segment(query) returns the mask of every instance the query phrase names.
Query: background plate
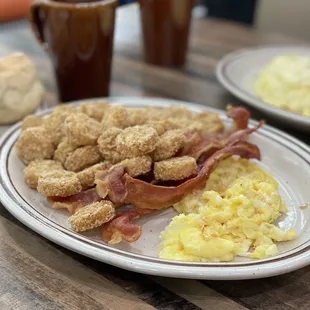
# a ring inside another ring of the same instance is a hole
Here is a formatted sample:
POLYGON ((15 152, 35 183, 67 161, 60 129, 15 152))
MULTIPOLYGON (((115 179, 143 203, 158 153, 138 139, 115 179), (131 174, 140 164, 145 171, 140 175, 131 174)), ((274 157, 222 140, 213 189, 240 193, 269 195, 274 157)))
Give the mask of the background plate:
POLYGON ((253 84, 259 72, 275 57, 281 55, 287 55, 291 54, 296 55, 301 55, 310 57, 310 47, 295 46, 277 46, 275 47, 260 47, 248 49, 243 49, 229 54, 222 59, 219 63, 216 70, 216 74, 219 81, 227 90, 240 99, 250 105, 283 122, 284 121, 295 128, 308 132, 310 132, 310 117, 307 117, 289 112, 268 104, 267 104, 255 95, 253 88, 253 84))

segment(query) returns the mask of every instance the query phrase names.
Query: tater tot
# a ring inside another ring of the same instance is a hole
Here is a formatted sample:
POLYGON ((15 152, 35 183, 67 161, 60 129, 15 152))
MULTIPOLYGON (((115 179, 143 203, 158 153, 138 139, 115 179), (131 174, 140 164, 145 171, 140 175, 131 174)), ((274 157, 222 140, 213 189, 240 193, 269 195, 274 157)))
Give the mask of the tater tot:
POLYGON ((162 113, 166 116, 166 118, 186 119, 189 120, 193 117, 193 113, 189 110, 187 108, 175 106, 171 106, 165 109, 164 109, 162 113))
POLYGON ((126 127, 129 127, 138 125, 142 125, 146 122, 147 118, 147 117, 145 109, 141 108, 128 108, 127 110, 127 114, 126 127))
POLYGON ((54 160, 60 161, 63 165, 64 164, 66 160, 68 155, 74 151, 77 147, 74 145, 70 144, 68 139, 66 138, 62 140, 55 151, 54 156, 54 160))
POLYGON ((27 185, 31 188, 36 189, 38 184, 38 180, 41 174, 50 171, 59 170, 63 170, 63 167, 61 163, 57 161, 51 160, 35 160, 30 163, 24 170, 24 180, 27 185))
POLYGON ((112 127, 114 127, 122 129, 126 127, 127 125, 127 117, 128 113, 126 108, 121 106, 115 105, 114 106, 110 106, 110 107, 106 112, 102 120, 102 128, 104 129, 108 129, 112 127))
POLYGON ((93 203, 77 210, 74 214, 70 216, 68 220, 71 225, 72 229, 77 232, 81 232, 93 229, 100 226, 109 221, 113 219, 115 215, 115 209, 113 205, 110 201, 103 200, 93 203))
POLYGON ((28 128, 34 127, 38 127, 43 125, 43 119, 41 117, 34 115, 28 115, 23 119, 21 127, 22 131, 28 128))
POLYGON ((99 101, 101 102, 86 102, 81 104, 81 111, 90 117, 93 118, 98 121, 101 122, 107 110, 109 109, 110 105, 108 102, 104 101, 99 101))
POLYGON ((116 139, 117 137, 122 131, 120 128, 112 127, 111 128, 104 130, 98 139, 99 150, 105 160, 111 161, 114 164, 120 162, 120 161, 125 158, 117 151, 116 143, 116 139))
POLYGON ((47 197, 54 196, 65 197, 73 195, 81 191, 82 187, 76 173, 63 170, 64 171, 58 170, 47 172, 41 174, 38 180, 38 184, 37 188, 38 192, 47 197))
POLYGON ((182 180, 197 173, 197 166, 196 161, 194 158, 187 156, 180 157, 176 157, 161 161, 154 164, 154 171, 155 179, 165 181, 176 180, 182 180))
POLYGON ((89 167, 77 173, 77 176, 80 181, 81 184, 83 189, 84 190, 94 186, 95 185, 94 180, 95 182, 95 177, 96 173, 110 168, 112 165, 109 161, 105 161, 89 167))
POLYGON ((95 164, 101 161, 102 157, 100 152, 98 146, 94 146, 88 145, 90 146, 86 146, 80 147, 78 148, 68 155, 65 161, 64 166, 68 171, 72 171, 76 172, 95 164))
POLYGON ((175 130, 170 130, 164 133, 160 138, 155 150, 154 149, 153 157, 155 161, 159 161, 170 158, 176 154, 177 154, 177 152, 181 150, 185 143, 185 138, 184 134, 182 130, 177 129, 175 130))
POLYGON ((128 174, 133 177, 143 175, 151 171, 152 165, 152 160, 150 156, 139 156, 141 157, 129 158, 131 159, 126 159, 119 163, 118 165, 122 165, 125 167, 128 174))
POLYGON ((75 113, 75 114, 68 116, 65 121, 64 126, 64 131, 67 138, 70 144, 78 146, 95 145, 100 134, 101 128, 101 124, 83 113, 75 113))
POLYGON ((52 140, 45 128, 41 127, 32 127, 23 131, 20 136, 15 145, 17 153, 20 159, 24 161, 25 164, 29 164, 32 160, 47 159, 51 159, 53 156, 55 148, 52 140))
POLYGON ((53 141, 53 142, 56 146, 60 143, 64 136, 64 132, 63 128, 65 119, 69 116, 73 114, 78 112, 78 110, 74 107, 72 106, 60 105, 53 110, 53 112, 48 115, 44 120, 43 125, 52 137, 53 141))
POLYGON ((118 152, 126 158, 138 157, 149 154, 151 152, 155 149, 159 139, 159 137, 155 129, 151 127, 145 126, 135 126, 133 127, 129 127, 125 129, 117 136, 116 141, 117 148, 118 152))
POLYGON ((219 116, 215 113, 205 112, 201 112, 194 117, 194 120, 201 122, 203 134, 220 132, 223 130, 224 126, 222 121, 219 116))

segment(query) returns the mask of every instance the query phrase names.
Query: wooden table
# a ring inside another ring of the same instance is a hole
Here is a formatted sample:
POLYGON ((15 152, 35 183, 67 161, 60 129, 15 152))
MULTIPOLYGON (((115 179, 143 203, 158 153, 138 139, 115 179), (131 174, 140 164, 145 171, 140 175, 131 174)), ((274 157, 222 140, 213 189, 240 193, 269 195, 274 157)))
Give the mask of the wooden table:
MULTIPOLYGON (((16 220, 0 204, 0 309, 154 309, 206 309, 210 310, 269 309, 310 309, 310 267, 288 274, 267 279, 244 281, 203 281, 185 280, 146 276, 122 270, 90 259, 64 249, 50 242, 33 232, 16 220)), ((222 21, 195 19, 192 29, 190 49, 186 66, 181 69, 171 69, 148 66, 142 61, 138 12, 136 4, 118 9, 118 13, 111 92, 112 96, 157 96, 190 101, 219 108, 225 108, 227 103, 240 104, 240 102, 228 94, 219 84, 213 74, 217 61, 227 53, 240 48, 262 44, 275 44, 300 43, 293 39, 279 35, 259 33, 250 28, 222 21)), ((0 26, 0 57, 15 50, 22 51, 32 57, 38 67, 38 71, 48 91, 47 105, 53 105, 56 101, 54 81, 50 62, 34 38, 26 21, 20 21, 0 26)), ((309 142, 307 135, 289 131, 303 140, 309 142)), ((260 114, 254 111, 253 118, 261 118, 260 114)), ((280 124, 268 120, 273 126, 280 124)))

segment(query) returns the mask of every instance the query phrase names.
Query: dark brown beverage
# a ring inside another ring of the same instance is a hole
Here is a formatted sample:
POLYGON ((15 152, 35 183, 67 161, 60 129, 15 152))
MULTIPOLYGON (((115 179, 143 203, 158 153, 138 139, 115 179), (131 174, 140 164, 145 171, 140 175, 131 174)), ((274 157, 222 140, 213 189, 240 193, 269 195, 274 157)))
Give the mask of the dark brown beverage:
POLYGON ((191 18, 191 14, 193 6, 196 2, 196 0, 139 0, 141 11, 141 19, 143 31, 144 49, 144 53, 146 62, 157 65, 168 66, 179 66, 184 65, 188 46, 188 41, 191 18))
POLYGON ((33 26, 34 31, 38 38, 43 44, 51 58, 55 69, 60 100, 64 102, 69 101, 87 98, 108 96, 111 71, 115 16, 115 10, 117 6, 117 0, 94 1, 88 1, 68 0, 64 1, 52 0, 41 0, 33 2, 31 8, 30 20, 33 26))

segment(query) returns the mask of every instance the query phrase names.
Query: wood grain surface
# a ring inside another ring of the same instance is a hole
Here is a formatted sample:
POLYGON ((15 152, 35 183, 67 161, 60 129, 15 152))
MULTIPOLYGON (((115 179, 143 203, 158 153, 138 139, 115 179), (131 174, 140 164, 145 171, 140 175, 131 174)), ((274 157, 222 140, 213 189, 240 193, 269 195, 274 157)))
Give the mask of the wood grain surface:
MULTIPOLYGON (((33 232, 15 219, 0 204, 0 309, 155 309, 206 309, 210 310, 275 309, 310 309, 310 267, 285 275, 260 280, 242 281, 203 281, 172 279, 142 275, 119 269, 87 258, 56 245, 33 232)), ((141 48, 139 14, 136 4, 119 8, 117 14, 111 96, 143 96, 162 97, 189 101, 224 109, 228 103, 243 104, 230 95, 220 86, 215 77, 214 70, 219 58, 234 50, 250 46, 272 44, 295 44, 304 43, 282 35, 261 33, 247 27, 223 21, 208 19, 194 19, 191 31, 190 44, 187 63, 183 68, 175 69, 153 67, 144 63, 141 48)), ((57 90, 50 61, 32 35, 28 22, 24 20, 16 22, 0 25, 0 57, 15 51, 22 51, 33 59, 47 90, 46 100, 41 108, 54 105, 57 101, 57 90)), ((271 124, 287 131, 310 144, 310 137, 283 127, 264 115, 252 110, 255 119, 265 118, 271 124)), ((7 128, 1 127, 1 132, 7 128)))

